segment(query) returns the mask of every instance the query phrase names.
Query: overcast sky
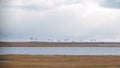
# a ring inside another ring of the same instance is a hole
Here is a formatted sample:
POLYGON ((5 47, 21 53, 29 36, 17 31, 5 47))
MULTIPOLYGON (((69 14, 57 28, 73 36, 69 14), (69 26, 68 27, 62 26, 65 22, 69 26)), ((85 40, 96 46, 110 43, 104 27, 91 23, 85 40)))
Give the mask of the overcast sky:
POLYGON ((8 41, 28 41, 30 37, 31 38, 35 38, 38 40, 44 40, 49 39, 58 40, 58 39, 62 40, 67 39, 80 41, 80 40, 84 41, 88 41, 91 39, 99 41, 120 41, 120 0, 0 0, 0 9, 1 14, 0 18, 1 22, 0 38, 2 38, 0 40, 8 41))

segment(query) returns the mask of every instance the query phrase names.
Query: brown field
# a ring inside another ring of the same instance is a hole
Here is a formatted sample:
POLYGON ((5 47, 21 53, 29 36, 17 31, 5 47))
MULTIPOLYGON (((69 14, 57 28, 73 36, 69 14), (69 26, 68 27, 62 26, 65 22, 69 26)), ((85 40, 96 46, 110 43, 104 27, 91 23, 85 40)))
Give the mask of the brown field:
POLYGON ((115 42, 117 43, 113 42, 0 42, 0 47, 120 47, 120 42, 115 42))
POLYGON ((45 55, 47 56, 43 55, 0 55, 0 68, 120 68, 120 56, 76 56, 68 55, 70 56, 58 55, 60 56, 56 55, 57 56, 53 55, 55 56, 45 55))

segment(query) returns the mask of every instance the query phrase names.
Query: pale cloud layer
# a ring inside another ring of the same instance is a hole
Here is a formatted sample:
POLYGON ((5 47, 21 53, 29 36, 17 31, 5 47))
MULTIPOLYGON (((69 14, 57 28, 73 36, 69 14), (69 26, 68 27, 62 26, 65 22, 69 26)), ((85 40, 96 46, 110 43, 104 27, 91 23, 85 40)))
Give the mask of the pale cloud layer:
POLYGON ((3 25, 4 27, 4 31, 5 33, 9 33, 9 38, 5 38, 11 40, 28 40, 30 36, 38 39, 49 39, 47 38, 56 39, 62 39, 69 38, 72 40, 82 40, 87 41, 90 39, 96 39, 99 41, 120 41, 120 17, 120 1, 118 0, 110 0, 4 0, 2 1, 1 2, 1 7, 2 17, 4 21, 3 25), (21 39, 19 39, 17 38, 20 36, 25 37, 21 39))

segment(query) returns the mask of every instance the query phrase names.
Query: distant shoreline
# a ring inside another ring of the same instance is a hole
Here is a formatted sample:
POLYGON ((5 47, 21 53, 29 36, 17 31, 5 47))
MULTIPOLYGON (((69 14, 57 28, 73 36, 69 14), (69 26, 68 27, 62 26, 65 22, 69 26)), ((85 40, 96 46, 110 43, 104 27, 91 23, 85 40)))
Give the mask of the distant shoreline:
POLYGON ((0 47, 120 47, 120 42, 0 42, 0 47))

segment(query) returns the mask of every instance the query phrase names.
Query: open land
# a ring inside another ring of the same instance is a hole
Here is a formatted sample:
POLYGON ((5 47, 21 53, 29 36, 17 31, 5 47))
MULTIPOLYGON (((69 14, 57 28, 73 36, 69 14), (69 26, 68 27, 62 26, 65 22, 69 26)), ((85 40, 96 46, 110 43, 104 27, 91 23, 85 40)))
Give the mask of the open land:
POLYGON ((120 47, 120 42, 0 42, 0 47, 120 47))
POLYGON ((120 68, 120 56, 82 56, 66 55, 0 55, 0 68, 120 68))

